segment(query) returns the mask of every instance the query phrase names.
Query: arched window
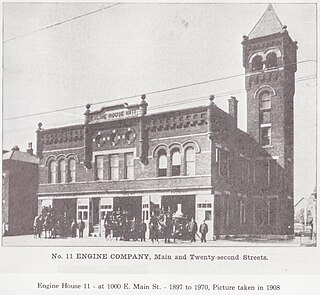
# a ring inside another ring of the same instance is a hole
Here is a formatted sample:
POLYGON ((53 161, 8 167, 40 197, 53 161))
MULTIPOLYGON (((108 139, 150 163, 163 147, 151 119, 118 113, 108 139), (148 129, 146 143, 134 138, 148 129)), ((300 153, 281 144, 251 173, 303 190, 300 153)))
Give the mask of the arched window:
POLYGON ((158 153, 158 175, 159 177, 163 177, 167 176, 167 155, 165 150, 160 150, 158 153))
POLYGON ((181 156, 179 150, 175 149, 172 151, 171 160, 171 164, 172 162, 171 169, 171 175, 174 176, 178 176, 180 175, 181 167, 181 156))
POLYGON ((49 164, 49 165, 48 182, 51 183, 56 183, 56 162, 52 160, 49 164))
POLYGON ((267 54, 266 59, 266 63, 265 61, 266 67, 267 68, 276 67, 277 65, 277 56, 275 52, 270 52, 272 53, 267 54))
POLYGON ((185 152, 185 163, 186 175, 190 176, 194 176, 195 174, 195 152, 194 148, 190 147, 188 147, 185 152))
POLYGON ((260 94, 260 109, 270 109, 271 107, 271 96, 269 92, 270 91, 265 91, 260 94))
POLYGON ((68 174, 69 178, 69 182, 75 182, 76 174, 76 163, 75 159, 70 159, 69 161, 68 170, 69 168, 68 174))
POLYGON ((260 98, 260 144, 263 146, 270 146, 271 144, 271 95, 269 91, 263 91, 260 95, 259 100, 260 98))
POLYGON ((58 167, 59 171, 57 172, 59 172, 58 179, 59 183, 65 183, 66 181, 66 161, 63 159, 59 161, 59 163, 58 167))
POLYGON ((262 70, 263 66, 262 57, 259 55, 258 55, 254 57, 252 61, 252 71, 262 70))

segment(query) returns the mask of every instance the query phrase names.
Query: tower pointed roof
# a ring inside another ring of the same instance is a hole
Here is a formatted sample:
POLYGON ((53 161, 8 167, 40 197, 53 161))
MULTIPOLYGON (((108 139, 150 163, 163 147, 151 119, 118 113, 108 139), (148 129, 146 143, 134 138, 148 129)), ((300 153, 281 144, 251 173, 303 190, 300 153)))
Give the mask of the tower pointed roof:
POLYGON ((281 32, 283 27, 283 26, 281 22, 275 12, 272 5, 270 4, 269 4, 267 9, 265 12, 256 24, 250 33, 248 37, 250 39, 252 39, 277 33, 281 32))

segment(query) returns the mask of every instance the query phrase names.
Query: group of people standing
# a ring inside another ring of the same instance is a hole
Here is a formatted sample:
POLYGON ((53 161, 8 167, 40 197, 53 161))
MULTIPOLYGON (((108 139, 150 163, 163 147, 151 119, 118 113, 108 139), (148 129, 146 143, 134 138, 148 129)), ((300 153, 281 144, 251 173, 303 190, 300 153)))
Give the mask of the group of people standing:
POLYGON ((165 243, 170 243, 172 237, 174 240, 174 242, 177 237, 174 233, 175 233, 175 225, 174 220, 171 213, 169 209, 168 212, 161 210, 160 215, 156 216, 152 214, 149 222, 150 238, 152 242, 156 241, 158 242, 160 237, 164 238, 165 243))
POLYGON ((81 219, 77 224, 75 220, 72 220, 71 225, 65 220, 61 222, 57 219, 51 206, 48 206, 43 206, 40 214, 36 216, 35 215, 33 227, 34 238, 42 238, 44 233, 44 238, 57 238, 57 236, 62 237, 67 237, 71 235, 72 239, 73 238, 77 237, 77 230, 79 234, 79 238, 83 238, 83 234, 85 227, 85 222, 81 219))
MULTIPOLYGON (((196 237, 198 229, 198 226, 193 217, 190 222, 189 224, 188 222, 188 231, 190 234, 191 238, 191 242, 196 242, 196 237)), ((204 222, 200 225, 199 229, 200 237, 201 242, 206 242, 206 236, 208 232, 208 226, 205 222, 205 220, 202 221, 204 222)))
POLYGON ((71 236, 72 238, 76 238, 77 236, 77 229, 79 233, 79 238, 83 238, 83 234, 85 227, 85 223, 81 218, 80 220, 77 224, 73 218, 71 225, 70 230, 71 228, 71 236))
POLYGON ((128 212, 122 211, 119 206, 118 209, 108 213, 104 217, 105 238, 110 240, 114 237, 117 240, 121 240, 128 241, 131 239, 135 241, 139 239, 144 242, 147 229, 147 226, 144 220, 139 220, 134 217, 130 218, 128 212))
MULTIPOLYGON (((198 226, 193 217, 189 223, 186 218, 180 217, 174 217, 169 207, 167 212, 163 209, 162 209, 159 216, 152 215, 149 222, 150 236, 152 243, 159 240, 160 237, 164 238, 165 243, 170 243, 172 238, 175 243, 176 238, 182 239, 186 239, 189 237, 191 242, 195 242, 198 230, 198 226)), ((208 226, 204 219, 203 223, 200 225, 199 230, 201 242, 206 242, 206 236, 208 232, 208 226)))
MULTIPOLYGON (((169 207, 167 211, 162 208, 159 215, 152 214, 150 218, 148 226, 144 220, 139 220, 134 217, 130 218, 128 212, 124 211, 119 207, 118 209, 108 213, 104 216, 103 220, 105 232, 105 238, 109 240, 113 239, 127 241, 131 239, 134 241, 146 241, 146 236, 147 228, 149 225, 150 240, 154 243, 155 241, 159 242, 159 239, 164 239, 165 243, 175 242, 176 238, 184 240, 190 239, 190 242, 196 242, 196 235, 202 242, 206 242, 206 236, 208 232, 208 226, 205 221, 199 227, 193 217, 188 223, 187 217, 179 217, 172 215, 169 207)), ((55 238, 58 236, 67 236, 83 238, 83 235, 86 224, 81 218, 78 223, 74 218, 69 226, 65 223, 64 227, 56 218, 51 206, 43 207, 41 213, 34 218, 34 238, 41 238, 44 231, 45 238, 55 238)))
POLYGON ((34 238, 41 238, 44 231, 45 238, 56 238, 57 234, 62 232, 62 228, 59 220, 56 220, 52 209, 51 206, 46 207, 45 205, 42 209, 40 214, 35 217, 33 226, 34 238))

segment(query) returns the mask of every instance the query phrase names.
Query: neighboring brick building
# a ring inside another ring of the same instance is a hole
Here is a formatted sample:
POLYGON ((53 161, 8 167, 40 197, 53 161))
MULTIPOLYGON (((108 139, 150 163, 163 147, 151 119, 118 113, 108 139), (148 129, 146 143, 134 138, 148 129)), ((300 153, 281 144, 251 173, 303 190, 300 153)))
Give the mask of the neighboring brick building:
POLYGON ((4 152, 3 157, 3 182, 2 217, 3 235, 19 235, 32 233, 33 229, 33 220, 37 213, 37 193, 39 178, 39 160, 34 154, 30 143, 27 152, 21 152, 17 146, 13 147, 11 151, 4 152))
POLYGON ((199 223, 205 219, 209 227, 209 237, 246 236, 262 236, 285 238, 293 235, 293 110, 294 76, 296 69, 296 44, 292 41, 273 10, 271 5, 249 35, 243 38, 243 64, 246 70, 246 83, 248 106, 248 134, 237 128, 237 100, 233 96, 229 100, 229 114, 218 108, 212 96, 208 105, 147 115, 147 104, 143 95, 140 104, 130 106, 125 104, 102 108, 98 111, 91 111, 88 104, 84 124, 44 130, 40 124, 37 133, 37 154, 40 158, 40 183, 38 195, 40 206, 51 205, 60 219, 64 218, 68 225, 75 218, 83 218, 87 224, 92 224, 98 232, 102 217, 108 211, 121 207, 137 218, 149 219, 151 214, 156 214, 162 206, 176 210, 178 204, 182 204, 182 211, 190 218, 194 216, 199 223))

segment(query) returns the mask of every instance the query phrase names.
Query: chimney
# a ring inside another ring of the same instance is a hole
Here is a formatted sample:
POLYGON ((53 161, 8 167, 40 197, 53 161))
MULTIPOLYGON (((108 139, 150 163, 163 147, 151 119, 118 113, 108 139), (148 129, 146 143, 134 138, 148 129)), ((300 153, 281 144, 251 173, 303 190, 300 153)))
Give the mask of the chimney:
POLYGON ((231 96, 232 97, 228 100, 229 104, 229 114, 235 119, 236 127, 237 125, 238 109, 238 100, 235 98, 237 97, 231 96))
POLYGON ((11 150, 14 151, 18 151, 21 149, 17 146, 19 145, 14 145, 16 146, 13 146, 11 150))
POLYGON ((33 155, 33 153, 32 142, 29 142, 28 145, 27 153, 30 153, 28 154, 33 155))

